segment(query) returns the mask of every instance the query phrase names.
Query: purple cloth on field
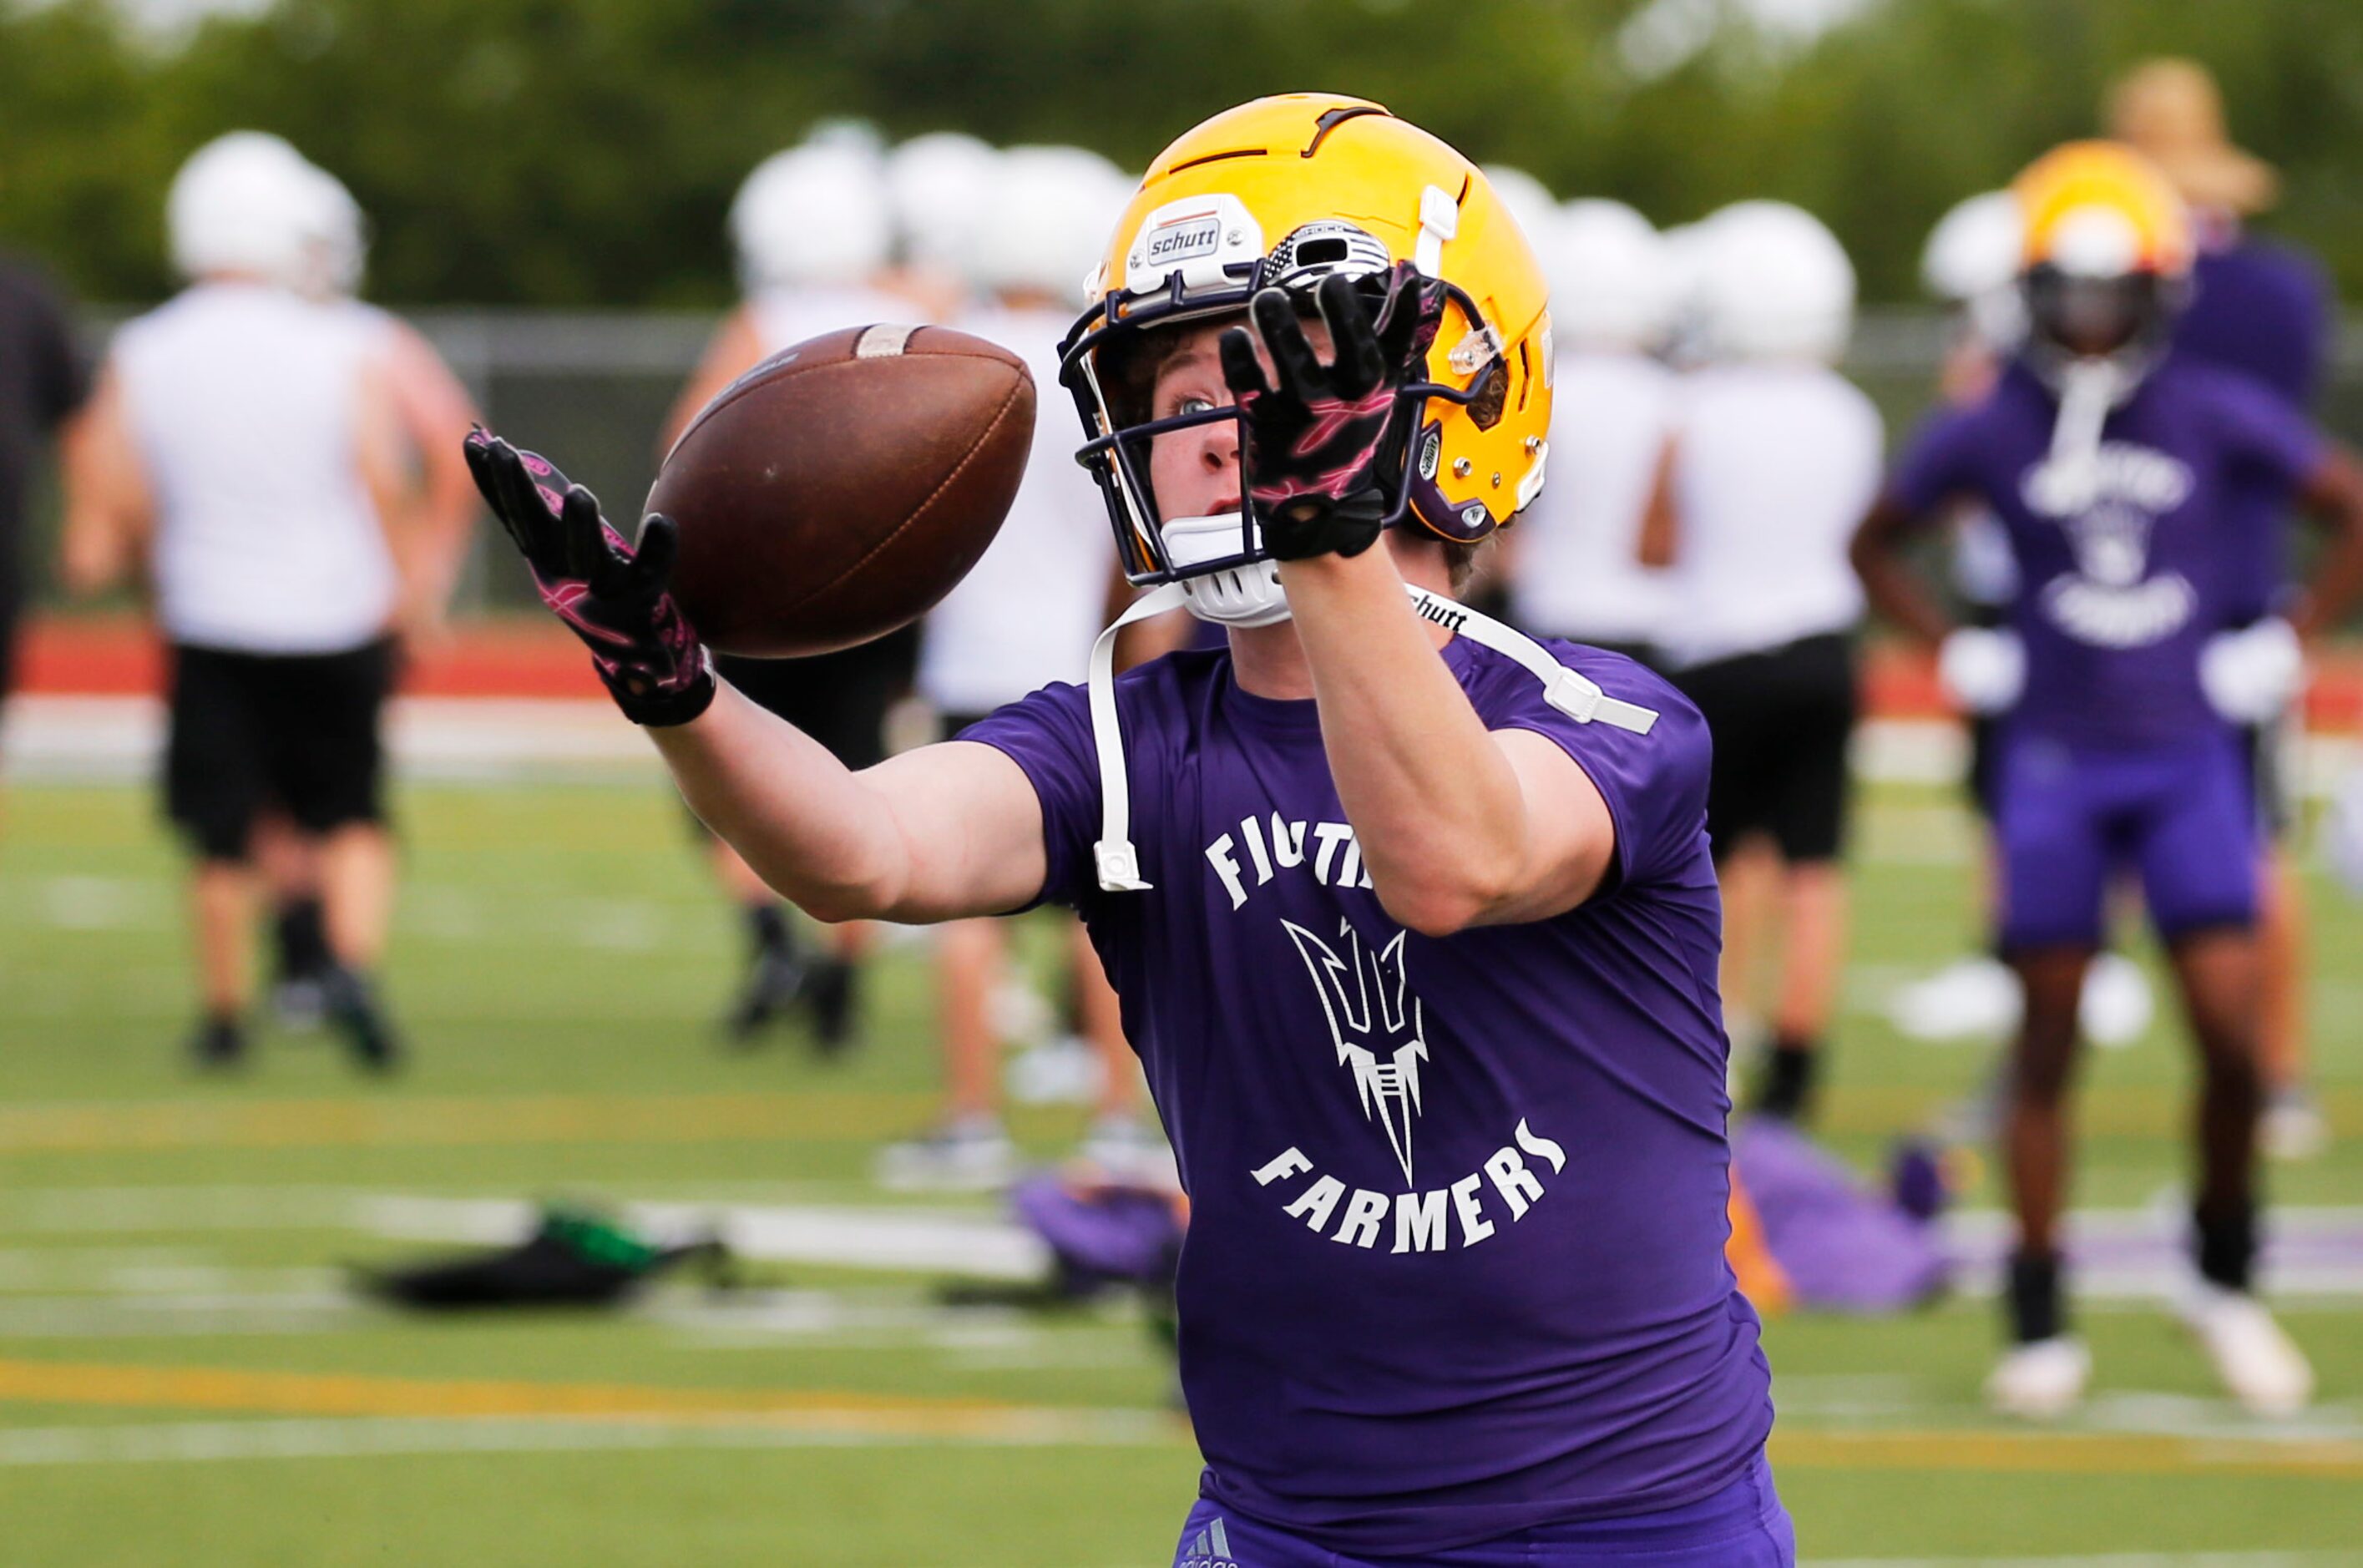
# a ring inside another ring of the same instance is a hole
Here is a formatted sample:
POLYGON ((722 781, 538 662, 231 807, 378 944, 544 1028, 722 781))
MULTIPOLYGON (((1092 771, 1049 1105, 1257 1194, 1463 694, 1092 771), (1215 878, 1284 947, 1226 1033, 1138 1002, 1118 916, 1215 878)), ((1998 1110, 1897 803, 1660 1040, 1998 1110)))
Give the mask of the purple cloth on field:
POLYGON ((1917 1222, 1881 1195, 1868 1191, 1847 1168, 1791 1124, 1772 1118, 1750 1118, 1735 1128, 1735 1163, 1762 1227, 1767 1245, 1803 1307, 1876 1314, 1913 1307, 1945 1287, 1949 1268, 1934 1229, 1917 1222))

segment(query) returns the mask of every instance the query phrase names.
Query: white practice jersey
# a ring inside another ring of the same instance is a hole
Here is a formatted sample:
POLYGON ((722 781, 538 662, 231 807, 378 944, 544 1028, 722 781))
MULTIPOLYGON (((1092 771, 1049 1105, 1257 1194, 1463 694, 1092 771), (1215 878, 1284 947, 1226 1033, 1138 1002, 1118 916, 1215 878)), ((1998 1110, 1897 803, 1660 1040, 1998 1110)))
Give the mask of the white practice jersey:
POLYGON ((1848 559, 1848 543, 1881 483, 1883 427, 1876 408, 1860 391, 1829 368, 1801 362, 1747 362, 1706 367, 1685 377, 1680 388, 1674 479, 1678 530, 1672 609, 1659 644, 1678 666, 1773 649, 1805 637, 1851 629, 1864 614, 1864 595, 1848 559))
POLYGON ((1637 560, 1640 529, 1675 413, 1676 377, 1660 364, 1642 354, 1563 350, 1557 359, 1547 480, 1541 493, 1516 522, 1512 605, 1518 624, 1539 635, 1588 642, 1650 643, 1659 639, 1669 606, 1668 574, 1642 567, 1637 560))
POLYGON ((153 566, 161 625, 174 642, 258 653, 310 654, 350 651, 384 634, 395 608, 399 581, 383 526, 359 472, 356 440, 362 370, 386 341, 383 315, 256 284, 203 284, 122 328, 111 356, 157 511, 153 566))
POLYGON ((1092 479, 1072 457, 1082 439, 1070 396, 1058 382, 1058 345, 1071 323, 1055 311, 981 308, 964 315, 952 325, 1022 355, 1033 375, 1037 400, 1032 452, 1018 493, 1000 532, 979 562, 925 621, 918 689, 940 713, 979 714, 1014 701, 1053 681, 1082 682, 1094 638, 1104 623, 1115 551, 1103 503, 1092 479))

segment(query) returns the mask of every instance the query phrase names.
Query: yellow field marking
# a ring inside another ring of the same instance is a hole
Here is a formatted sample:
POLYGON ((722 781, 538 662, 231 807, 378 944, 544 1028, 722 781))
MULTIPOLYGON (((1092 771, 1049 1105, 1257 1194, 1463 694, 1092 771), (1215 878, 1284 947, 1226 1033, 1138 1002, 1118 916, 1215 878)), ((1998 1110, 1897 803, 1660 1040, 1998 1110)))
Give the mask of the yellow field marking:
MULTIPOLYGON (((2168 1085, 2116 1085, 2079 1095, 2074 1113, 2077 1129, 2087 1137, 2148 1137, 2180 1140, 2187 1136, 2191 1100, 2190 1090, 2168 1085)), ((1816 1115, 1817 1125, 1826 1131, 1886 1133, 1922 1123, 1958 1095, 1939 1088, 1897 1085, 1833 1086, 1816 1115)), ((2363 1135, 2363 1089, 2337 1085, 2319 1092, 2316 1102, 2336 1135, 2363 1135)))
POLYGON ((330 1374, 228 1368, 0 1361, 0 1402, 224 1411, 278 1416, 552 1418, 704 1425, 758 1425, 875 1437, 1009 1438, 1056 1433, 1105 1418, 1133 1420, 1136 1411, 1034 1407, 986 1400, 888 1396, 842 1391, 704 1388, 473 1379, 418 1379, 373 1374, 330 1374))
MULTIPOLYGON (((1133 1410, 1029 1407, 988 1400, 810 1390, 710 1388, 323 1373, 228 1368, 0 1360, 0 1402, 227 1412, 284 1417, 549 1418, 707 1426, 748 1425, 864 1437, 1090 1440, 1093 1433, 1137 1421, 1143 1414, 1133 1410)), ((1839 1432, 1782 1429, 1770 1440, 1774 1465, 1813 1469, 2298 1477, 2349 1481, 2363 1478, 2363 1443, 2351 1440, 2191 1438, 2165 1434, 1925 1430, 1839 1432)), ((1176 1418, 1173 1439, 1185 1441, 1188 1429, 1176 1418)))
POLYGON ((557 1142, 692 1142, 728 1139, 869 1141, 905 1129, 927 1108, 926 1095, 913 1093, 808 1092, 675 1095, 548 1095, 382 1099, 350 1098, 205 1102, 60 1103, 0 1106, 0 1152, 62 1152, 141 1149, 528 1144, 557 1142))
POLYGON ((1813 1469, 2030 1472, 2073 1473, 2273 1475, 2363 1480, 2363 1443, 2342 1440, 2201 1439, 2165 1434, 2036 1432, 1989 1430, 1896 1430, 1849 1432, 1783 1430, 1774 1433, 1769 1447, 1772 1464, 1813 1469))

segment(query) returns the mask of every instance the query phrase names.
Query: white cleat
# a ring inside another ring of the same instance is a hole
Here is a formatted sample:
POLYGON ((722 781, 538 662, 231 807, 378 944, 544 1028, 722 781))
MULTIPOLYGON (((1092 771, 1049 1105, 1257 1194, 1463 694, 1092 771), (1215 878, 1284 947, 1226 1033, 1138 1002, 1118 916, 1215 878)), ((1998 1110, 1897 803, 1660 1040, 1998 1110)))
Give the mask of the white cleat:
POLYGON ((1990 1405, 2000 1414, 2036 1422, 2058 1419, 2080 1402, 2090 1377, 2091 1358, 2080 1340, 2061 1335, 2043 1340, 2016 1345, 2007 1351, 1986 1381, 1985 1391, 1990 1405))
POLYGON ((1888 1000, 1888 1016, 1898 1030, 1911 1039, 1934 1043, 2005 1036, 2016 1027, 2023 1006, 2016 974, 1995 958, 1980 956, 1963 959, 1925 978, 1899 988, 1888 1000))
POLYGON ((2326 1151, 2331 1139, 2328 1124, 2310 1095, 2302 1088, 2286 1088, 2275 1091, 2269 1098, 2259 1129, 2259 1141, 2268 1157, 2279 1162, 2310 1161, 2326 1151))
POLYGON ((988 1192, 1006 1187, 1016 1173, 1019 1153, 996 1119, 979 1118, 952 1121, 919 1137, 888 1145, 880 1151, 876 1164, 876 1180, 890 1191, 988 1192))
POLYGON ((2226 1390, 2250 1413, 2262 1417, 2289 1417, 2302 1411, 2313 1393, 2313 1373, 2308 1360, 2255 1296, 2201 1281, 2179 1304, 2180 1316, 2204 1350, 2226 1390))
POLYGON ((2138 964, 2122 953, 2102 952, 2089 966, 2080 996, 2079 1021, 2083 1033, 2094 1045, 2110 1050, 2122 1049, 2136 1043, 2147 1032, 2155 1016, 2155 1000, 2148 979, 2138 964))

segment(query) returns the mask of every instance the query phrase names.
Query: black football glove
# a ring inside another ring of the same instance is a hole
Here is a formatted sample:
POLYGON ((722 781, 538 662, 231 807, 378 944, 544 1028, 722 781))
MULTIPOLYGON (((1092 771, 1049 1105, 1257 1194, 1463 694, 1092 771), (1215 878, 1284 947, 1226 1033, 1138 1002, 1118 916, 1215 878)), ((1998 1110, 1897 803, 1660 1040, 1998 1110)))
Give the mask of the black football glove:
POLYGON ((662 515, 650 515, 643 524, 637 549, 603 519, 596 498, 536 453, 521 450, 479 427, 466 439, 465 452, 478 489, 526 559, 541 600, 591 649, 594 667, 626 717, 643 726, 675 726, 694 719, 709 706, 718 688, 708 654, 666 588, 677 542, 675 525, 662 515))
POLYGON ((1283 562, 1323 554, 1358 555, 1376 540, 1389 507, 1378 464, 1400 387, 1419 377, 1442 317, 1446 295, 1442 283, 1424 277, 1408 262, 1399 262, 1384 278, 1384 292, 1374 320, 1355 278, 1334 274, 1320 281, 1315 297, 1334 345, 1331 362, 1320 363, 1302 326, 1293 297, 1276 286, 1259 291, 1249 304, 1250 321, 1272 359, 1277 386, 1267 384, 1247 328, 1230 328, 1218 341, 1224 376, 1244 417, 1250 500, 1269 554, 1283 562))

